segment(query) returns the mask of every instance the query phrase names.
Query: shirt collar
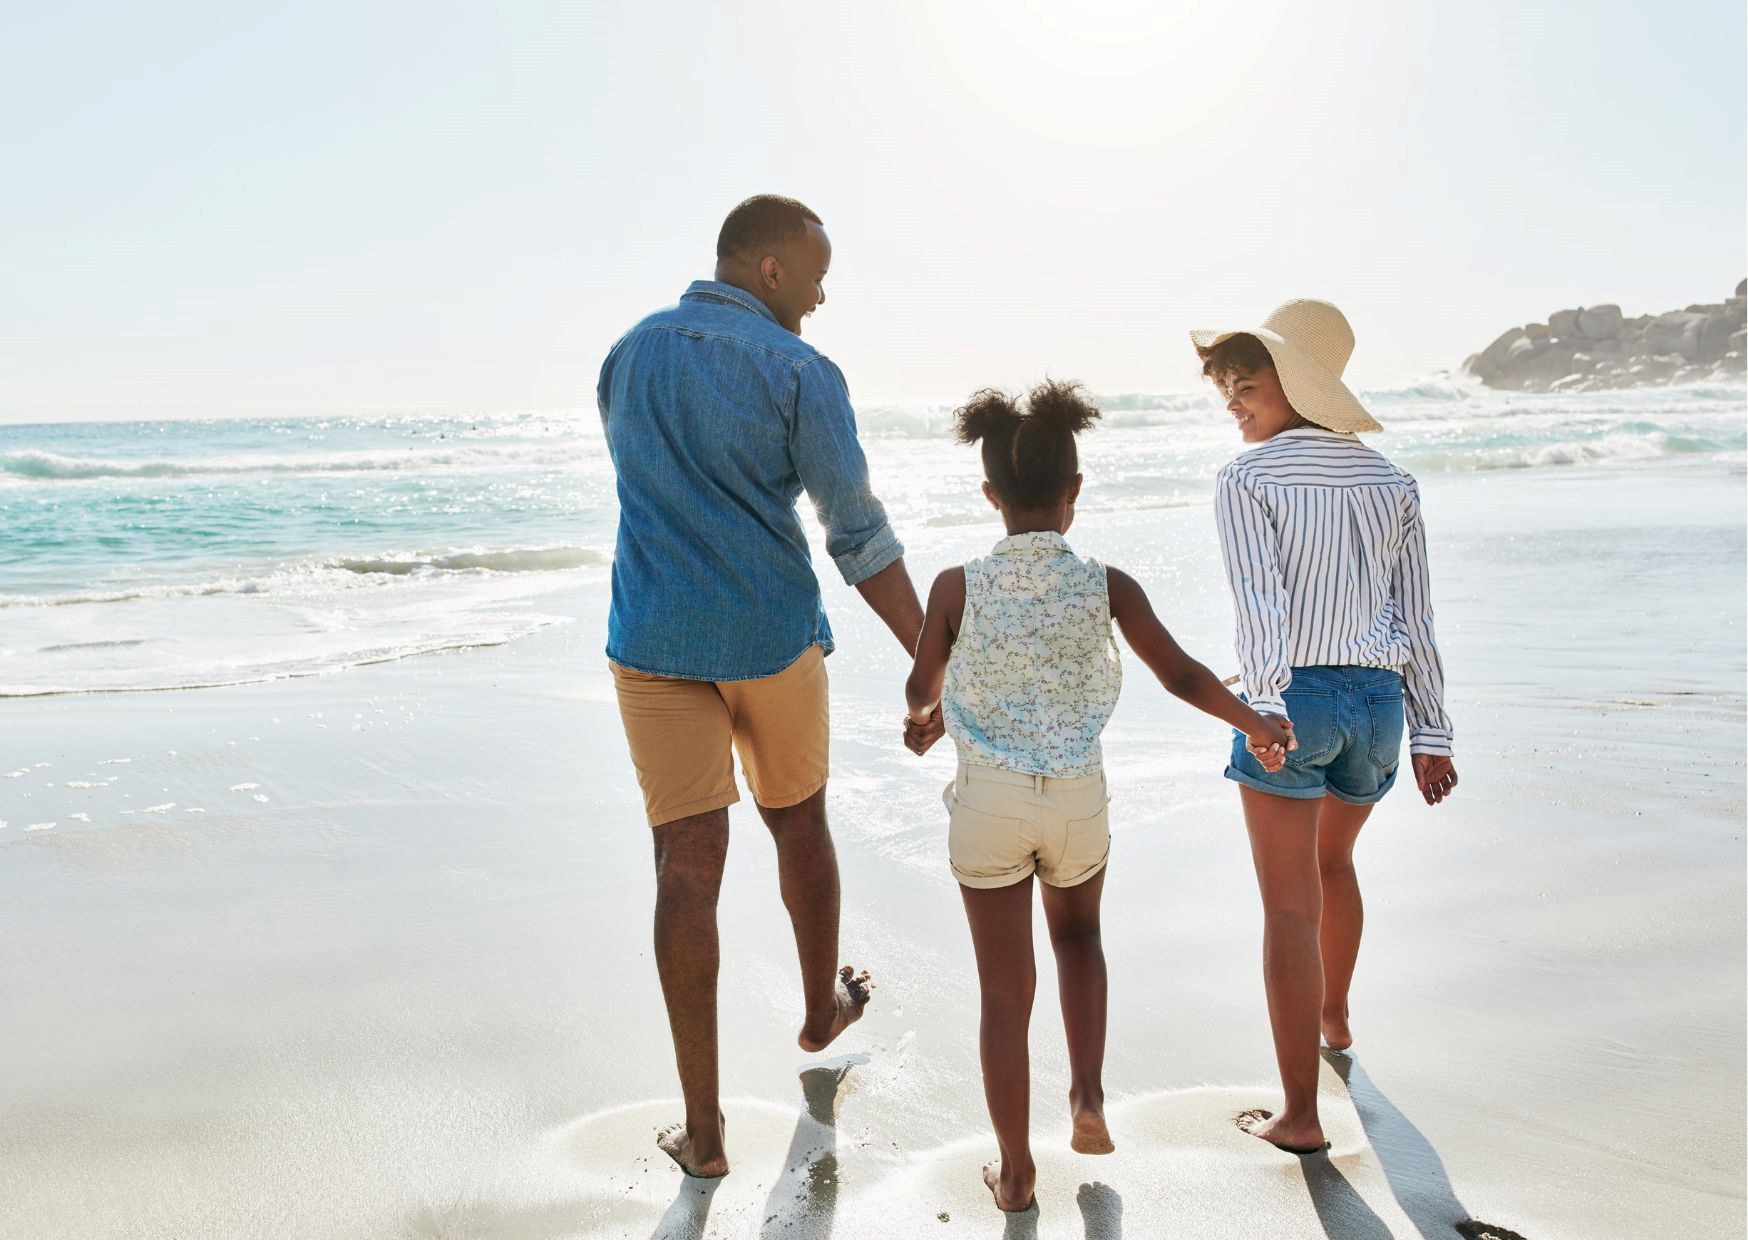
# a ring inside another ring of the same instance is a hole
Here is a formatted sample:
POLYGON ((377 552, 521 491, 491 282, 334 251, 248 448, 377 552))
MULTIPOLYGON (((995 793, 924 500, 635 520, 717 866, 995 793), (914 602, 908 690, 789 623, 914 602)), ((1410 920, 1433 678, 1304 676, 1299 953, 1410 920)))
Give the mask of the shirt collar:
POLYGON ((1056 531, 1032 531, 1005 536, 995 546, 991 554, 1019 554, 1044 551, 1065 551, 1069 549, 1064 535, 1056 531))
POLYGON ((773 323, 777 323, 775 316, 767 306, 751 294, 733 285, 713 280, 695 280, 688 287, 681 300, 696 299, 730 303, 737 305, 761 315, 773 323))
POLYGON ((1284 439, 1322 439, 1346 442, 1357 442, 1357 435, 1350 432, 1337 432, 1320 426, 1311 425, 1282 431, 1260 443, 1244 445, 1241 449, 1239 455, 1254 451, 1284 439))

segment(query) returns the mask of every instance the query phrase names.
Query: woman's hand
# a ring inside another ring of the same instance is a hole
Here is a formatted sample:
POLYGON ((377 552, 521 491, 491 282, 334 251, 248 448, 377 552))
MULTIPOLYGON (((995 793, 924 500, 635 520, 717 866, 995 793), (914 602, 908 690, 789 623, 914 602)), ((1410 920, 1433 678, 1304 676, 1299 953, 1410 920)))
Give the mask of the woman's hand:
POLYGON ((1436 805, 1452 793, 1459 780, 1451 758, 1447 756, 1415 753, 1411 755, 1411 763, 1417 785, 1428 806, 1436 805))
POLYGON ((1293 735, 1291 720, 1285 718, 1259 714, 1257 717, 1261 726, 1247 733, 1247 749, 1269 773, 1278 772, 1284 764, 1287 751, 1298 748, 1293 735))

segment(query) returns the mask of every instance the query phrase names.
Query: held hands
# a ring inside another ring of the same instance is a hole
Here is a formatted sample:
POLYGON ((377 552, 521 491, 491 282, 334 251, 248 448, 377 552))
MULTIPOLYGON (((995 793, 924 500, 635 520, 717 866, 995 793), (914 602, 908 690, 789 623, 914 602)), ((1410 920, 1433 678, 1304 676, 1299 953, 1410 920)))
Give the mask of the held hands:
POLYGON ((1437 805, 1454 790, 1459 780, 1451 758, 1446 756, 1416 753, 1411 755, 1411 763, 1416 783, 1428 806, 1437 805))
POLYGON ((913 716, 907 715, 904 724, 903 740, 906 747, 914 754, 921 756, 944 734, 944 726, 939 705, 933 708, 926 721, 919 723, 913 716))
POLYGON ((1247 749, 1270 774, 1279 771, 1284 765, 1287 752, 1298 748, 1291 721, 1287 718, 1268 715, 1257 715, 1262 727, 1247 733, 1247 749))

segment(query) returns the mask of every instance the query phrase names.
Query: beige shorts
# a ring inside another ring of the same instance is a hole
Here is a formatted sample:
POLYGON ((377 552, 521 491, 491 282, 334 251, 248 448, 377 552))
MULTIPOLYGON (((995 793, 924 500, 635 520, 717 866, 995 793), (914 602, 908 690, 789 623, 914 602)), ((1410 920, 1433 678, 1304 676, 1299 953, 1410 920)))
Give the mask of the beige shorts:
POLYGON ((949 812, 949 858, 955 878, 969 888, 998 888, 1018 882, 1034 873, 1046 884, 1061 887, 1074 886, 1096 875, 1108 861, 1110 839, 1106 782, 1102 772, 1075 778, 1054 778, 962 763, 942 795, 949 812))
POLYGON ((719 682, 671 678, 632 670, 610 662, 625 732, 651 826, 735 804, 739 798, 733 772, 733 752, 738 751, 754 802, 769 809, 796 805, 818 792, 827 782, 829 759, 829 701, 823 648, 814 644, 785 669, 767 678, 719 682))

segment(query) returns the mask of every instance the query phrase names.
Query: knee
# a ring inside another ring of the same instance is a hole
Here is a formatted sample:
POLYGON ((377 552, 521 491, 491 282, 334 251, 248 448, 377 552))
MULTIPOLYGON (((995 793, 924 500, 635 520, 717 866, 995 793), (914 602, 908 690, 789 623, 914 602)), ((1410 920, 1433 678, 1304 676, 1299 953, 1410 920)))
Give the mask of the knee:
POLYGON ((1320 858, 1319 866, 1322 879, 1326 882, 1332 879, 1341 880, 1354 878, 1354 866, 1351 854, 1320 858))
POLYGON ((1305 935, 1316 936, 1321 920, 1321 906, 1299 903, 1286 903, 1267 907, 1264 913, 1265 933, 1272 936, 1285 935, 1305 935))
POLYGON ((1050 934, 1052 945, 1057 952, 1096 951, 1102 950, 1102 937, 1100 927, 1096 924, 1067 925, 1059 928, 1053 927, 1050 934))
POLYGON ((982 1008, 985 1016, 1010 1019, 1015 1017, 1024 1018, 1029 1016, 1035 993, 1035 973, 1023 977, 994 981, 984 981, 981 992, 982 1008))

